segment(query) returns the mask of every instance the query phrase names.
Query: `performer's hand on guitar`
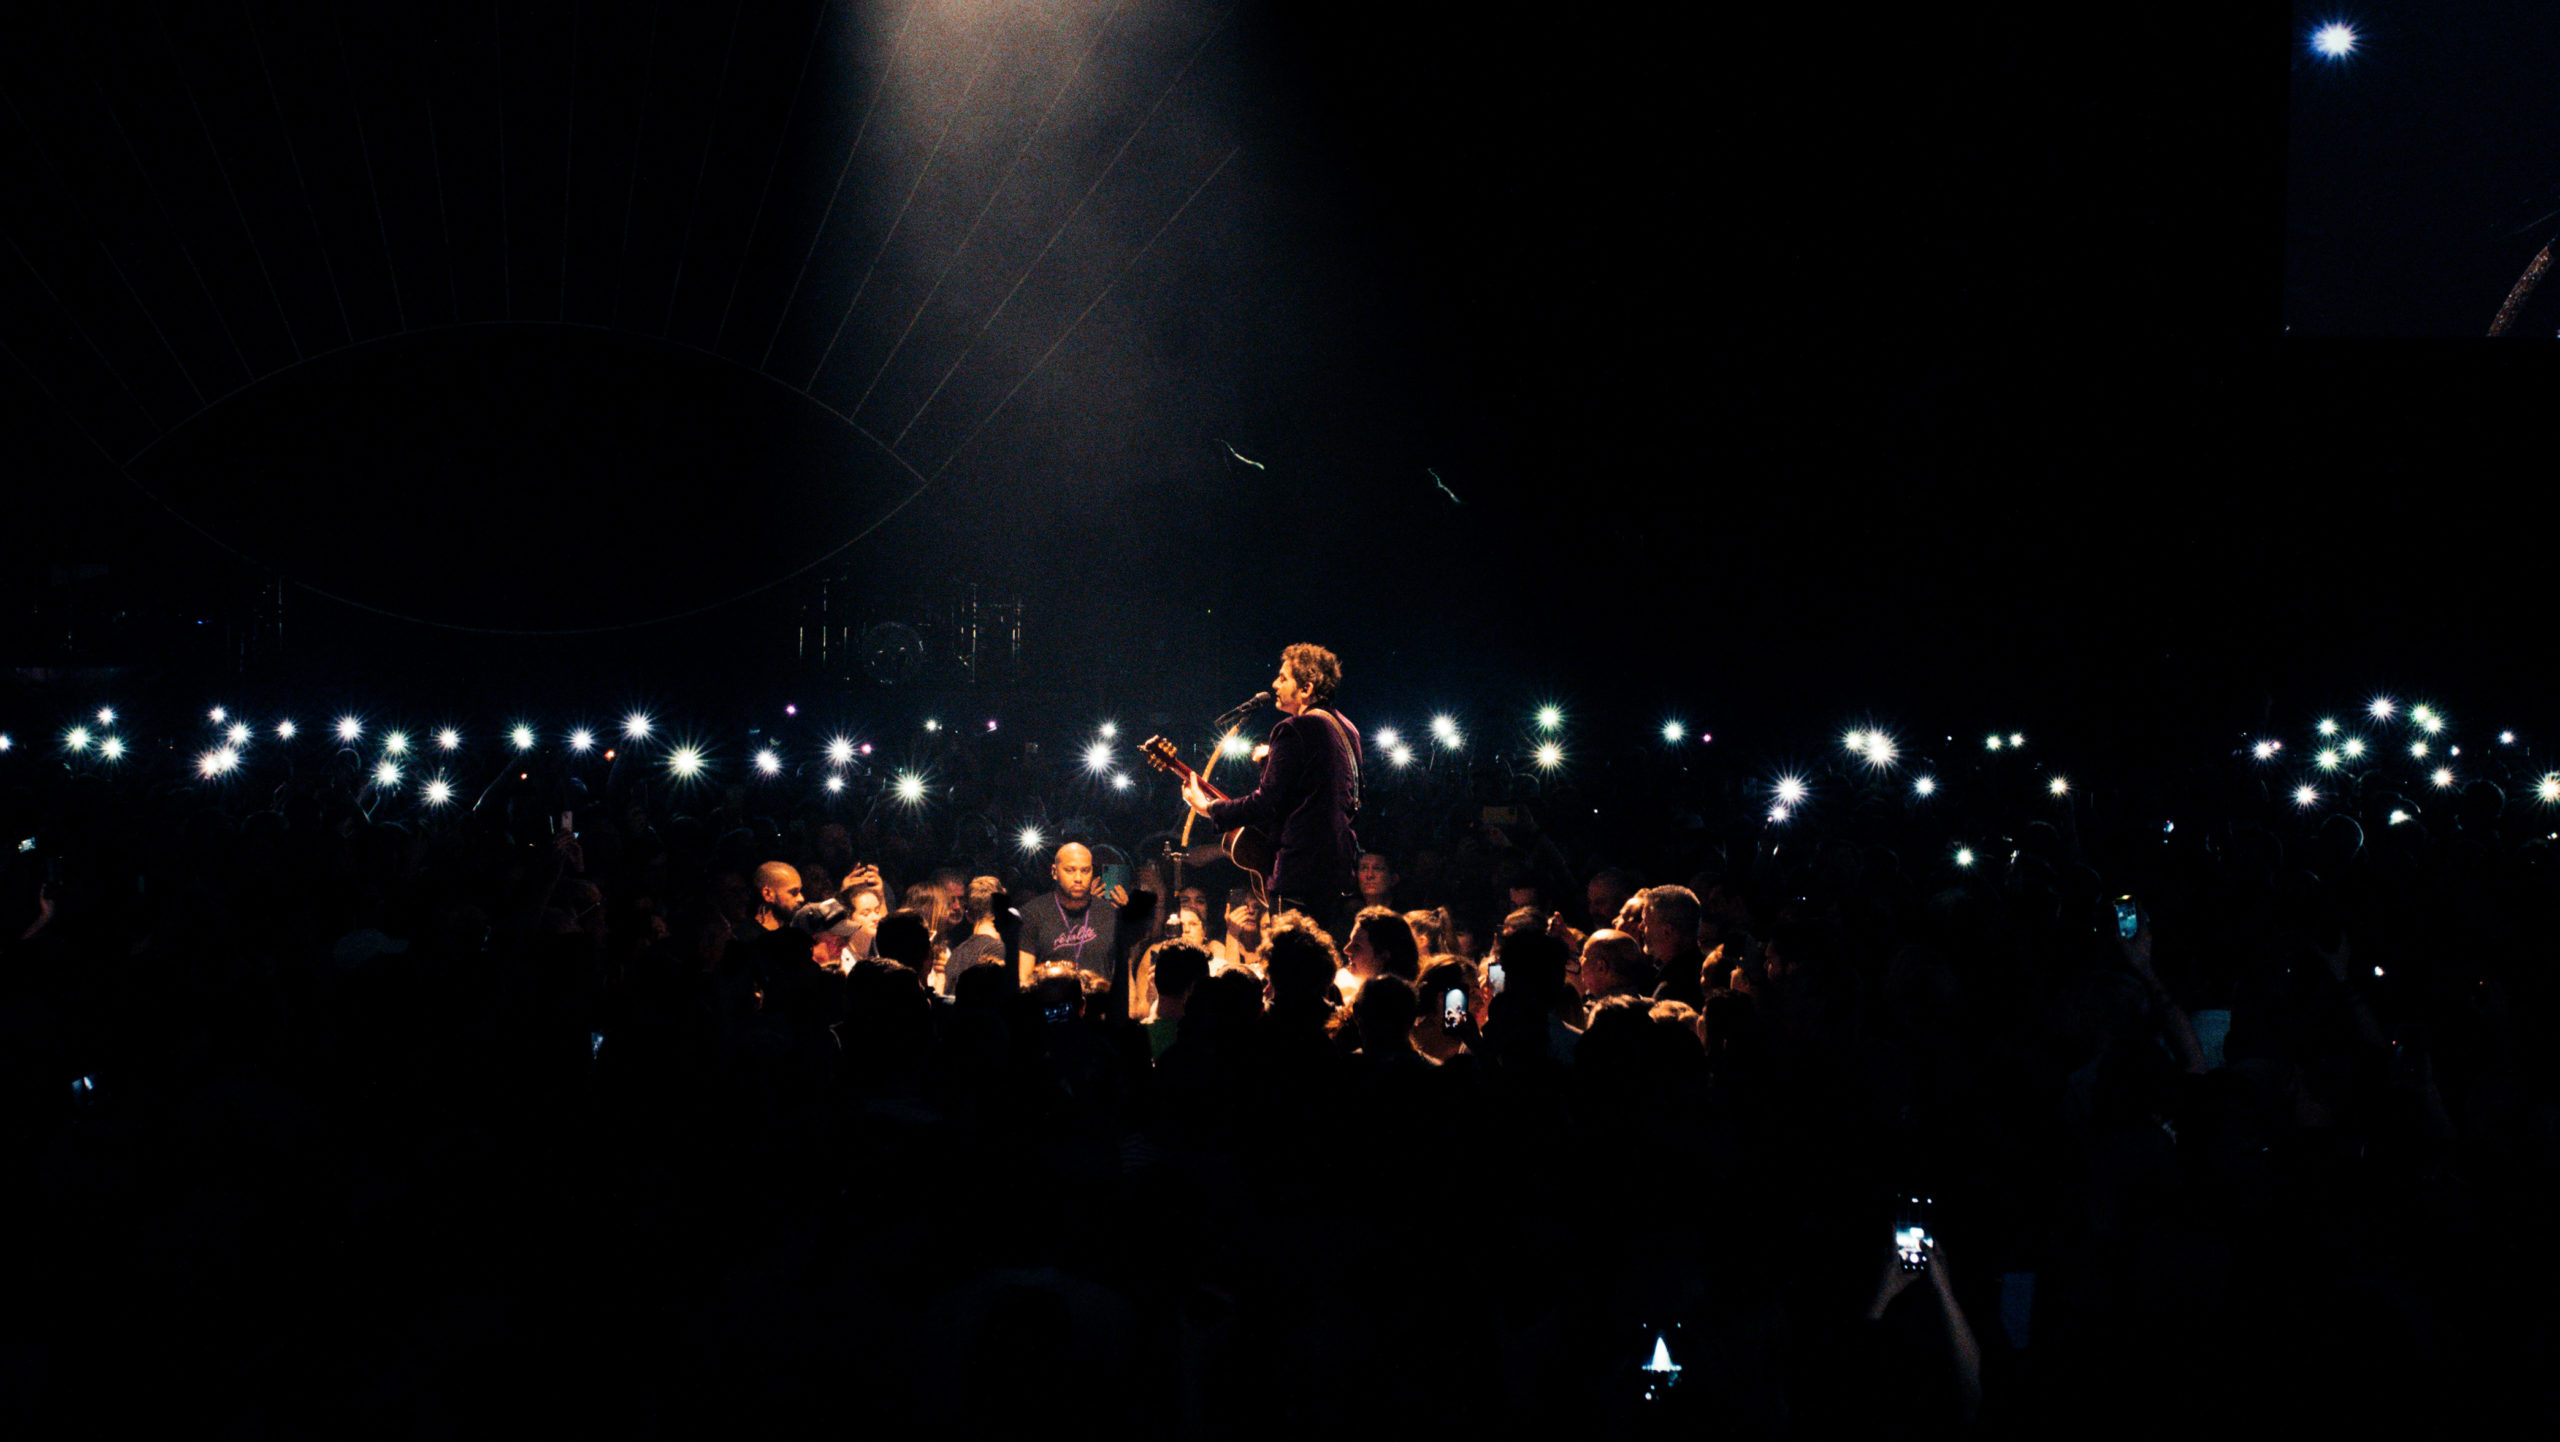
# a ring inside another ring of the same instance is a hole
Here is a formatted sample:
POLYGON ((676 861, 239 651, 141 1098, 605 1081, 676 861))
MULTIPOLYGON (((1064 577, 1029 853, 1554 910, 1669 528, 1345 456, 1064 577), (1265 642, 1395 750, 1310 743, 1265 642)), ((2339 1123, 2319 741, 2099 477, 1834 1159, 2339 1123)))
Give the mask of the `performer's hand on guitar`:
POLYGON ((1198 777, 1185 778, 1181 794, 1187 806, 1194 812, 1204 817, 1208 816, 1211 799, 1198 777))

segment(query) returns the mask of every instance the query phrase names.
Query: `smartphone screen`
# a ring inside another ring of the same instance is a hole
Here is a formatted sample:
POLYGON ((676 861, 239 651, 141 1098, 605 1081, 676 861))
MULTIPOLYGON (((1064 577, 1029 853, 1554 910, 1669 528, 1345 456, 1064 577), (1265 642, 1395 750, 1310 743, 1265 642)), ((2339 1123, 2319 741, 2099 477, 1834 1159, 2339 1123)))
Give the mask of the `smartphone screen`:
POLYGON ((2117 898, 2114 904, 2116 914, 2118 931, 2121 938, 2128 941, 2134 938, 2139 931, 2141 919, 2139 907, 2132 897, 2128 895, 2117 898))
POLYGON ((1463 988, 1449 988, 1444 992, 1443 1005, 1443 1027, 1452 1029, 1462 1026, 1468 1018, 1469 1011, 1466 994, 1463 988))
POLYGON ((1895 1223, 1894 1243, 1903 1271, 1919 1271, 1926 1267, 1935 1240, 1930 1219, 1931 1201, 1928 1197, 1905 1196, 1895 1223))

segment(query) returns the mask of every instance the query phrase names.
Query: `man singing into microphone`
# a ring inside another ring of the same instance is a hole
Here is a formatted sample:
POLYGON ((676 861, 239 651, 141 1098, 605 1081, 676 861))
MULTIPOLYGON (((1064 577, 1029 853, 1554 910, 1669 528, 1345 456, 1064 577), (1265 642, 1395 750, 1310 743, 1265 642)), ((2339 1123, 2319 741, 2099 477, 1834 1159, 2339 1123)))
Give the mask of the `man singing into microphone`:
POLYGON ((1256 788, 1250 794, 1224 801, 1213 800, 1195 777, 1182 792, 1186 803, 1221 832, 1248 825, 1272 837, 1277 853, 1269 883, 1273 909, 1299 909, 1337 938, 1343 936, 1358 849, 1351 822, 1358 808, 1361 744, 1356 727, 1329 708, 1341 675, 1337 657, 1321 646, 1302 644, 1286 648, 1271 689, 1274 702, 1286 716, 1269 735, 1256 788))

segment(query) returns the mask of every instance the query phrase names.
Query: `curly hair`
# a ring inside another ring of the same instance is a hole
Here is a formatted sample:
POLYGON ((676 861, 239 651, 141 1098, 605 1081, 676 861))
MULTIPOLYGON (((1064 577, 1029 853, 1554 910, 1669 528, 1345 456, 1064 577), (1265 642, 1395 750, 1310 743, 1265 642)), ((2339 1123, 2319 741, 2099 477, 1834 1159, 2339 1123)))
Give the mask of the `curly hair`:
POLYGON ((1320 646, 1302 643, 1288 646, 1282 655, 1282 669, 1295 679, 1311 705, 1323 705, 1330 702, 1341 681, 1341 665, 1335 654, 1320 646))

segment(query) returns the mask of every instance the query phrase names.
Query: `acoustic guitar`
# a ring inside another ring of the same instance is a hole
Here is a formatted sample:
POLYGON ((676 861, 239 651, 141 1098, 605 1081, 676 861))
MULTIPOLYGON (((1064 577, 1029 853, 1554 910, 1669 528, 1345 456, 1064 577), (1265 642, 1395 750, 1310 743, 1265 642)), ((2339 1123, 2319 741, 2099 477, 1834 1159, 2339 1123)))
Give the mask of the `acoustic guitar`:
MULTIPOLYGON (((1248 874, 1251 893, 1258 905, 1269 906, 1268 885, 1276 857, 1276 847, 1266 835, 1251 827, 1240 827, 1221 833, 1221 845, 1229 859, 1248 874)), ((1138 749, 1153 767, 1171 774, 1185 784, 1197 780, 1214 800, 1232 799, 1180 758, 1172 744, 1160 736, 1150 736, 1138 749)))

